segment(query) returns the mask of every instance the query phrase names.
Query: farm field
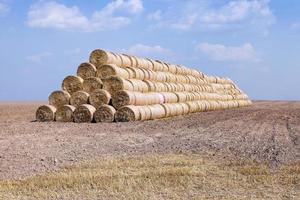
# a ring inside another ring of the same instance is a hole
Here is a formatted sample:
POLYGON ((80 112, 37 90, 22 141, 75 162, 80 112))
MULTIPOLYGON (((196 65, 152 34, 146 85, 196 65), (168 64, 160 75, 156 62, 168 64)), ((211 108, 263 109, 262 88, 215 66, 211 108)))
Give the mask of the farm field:
POLYGON ((143 122, 105 124, 45 123, 35 122, 35 109, 44 102, 30 102, 18 103, 8 102, 0 104, 0 197, 7 199, 102 199, 240 199, 300 199, 300 102, 274 101, 255 101, 253 106, 230 110, 199 113, 181 117, 143 122))

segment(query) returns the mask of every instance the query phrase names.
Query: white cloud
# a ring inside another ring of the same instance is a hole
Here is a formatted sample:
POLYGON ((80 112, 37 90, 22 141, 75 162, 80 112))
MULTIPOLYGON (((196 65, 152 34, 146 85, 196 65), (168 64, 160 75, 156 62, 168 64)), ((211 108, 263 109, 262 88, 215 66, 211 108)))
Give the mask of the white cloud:
POLYGON ((160 22, 159 26, 164 27, 168 26, 175 29, 183 30, 198 29, 205 30, 209 29, 212 30, 231 27, 231 28, 242 27, 253 27, 257 30, 258 29, 263 30, 263 33, 268 31, 266 29, 275 22, 275 17, 272 12, 269 6, 270 0, 232 0, 220 6, 220 2, 215 0, 213 1, 206 1, 188 0, 183 3, 176 1, 178 5, 176 6, 170 6, 167 12, 160 17, 160 22))
POLYGON ((53 53, 49 52, 41 52, 43 53, 34 54, 36 55, 27 56, 26 59, 27 60, 37 64, 40 64, 44 62, 45 60, 53 55, 53 53))
POLYGON ((27 24, 31 27, 49 28, 64 29, 72 30, 93 31, 97 31, 109 29, 114 29, 129 24, 131 20, 131 16, 137 14, 143 10, 143 5, 141 0, 115 0, 110 3, 106 5, 103 9, 94 12, 90 18, 86 17, 80 10, 77 6, 68 7, 55 1, 47 2, 42 1, 32 5, 29 10, 28 15, 27 24))
POLYGON ((196 50, 197 50, 206 55, 210 58, 217 61, 248 61, 255 62, 259 61, 257 54, 254 48, 251 43, 246 43, 243 45, 239 47, 230 46, 226 46, 219 44, 202 43, 198 45, 197 44, 196 50))
POLYGON ((156 11, 151 13, 147 15, 147 19, 149 20, 153 20, 158 21, 162 19, 162 11, 160 10, 156 10, 156 11))
POLYGON ((5 4, 0 2, 0 15, 6 14, 9 10, 9 6, 5 4))
POLYGON ((299 22, 295 22, 290 25, 290 30, 295 31, 300 29, 300 23, 299 22))
POLYGON ((68 50, 64 52, 65 54, 70 55, 79 55, 77 54, 81 53, 81 49, 79 48, 73 48, 75 49, 68 50))
POLYGON ((172 51, 168 49, 162 47, 158 45, 152 46, 150 46, 142 44, 136 44, 132 46, 127 50, 124 50, 130 54, 146 57, 155 57, 168 56, 172 55, 172 51))

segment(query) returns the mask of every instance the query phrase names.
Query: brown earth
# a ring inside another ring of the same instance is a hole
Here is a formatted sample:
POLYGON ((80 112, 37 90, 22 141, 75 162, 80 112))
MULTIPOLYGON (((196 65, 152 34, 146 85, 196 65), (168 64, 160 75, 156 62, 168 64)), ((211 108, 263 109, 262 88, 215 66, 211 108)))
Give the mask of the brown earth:
POLYGON ((153 121, 129 123, 97 124, 53 123, 43 123, 35 122, 35 111, 41 103, 0 103, 0 179, 17 178, 57 169, 62 166, 76 163, 83 160, 90 159, 112 154, 123 155, 161 153, 189 153, 207 155, 220 161, 239 160, 252 160, 262 163, 267 163, 272 167, 300 161, 300 102, 258 101, 253 106, 237 109, 200 113, 176 118, 153 121))

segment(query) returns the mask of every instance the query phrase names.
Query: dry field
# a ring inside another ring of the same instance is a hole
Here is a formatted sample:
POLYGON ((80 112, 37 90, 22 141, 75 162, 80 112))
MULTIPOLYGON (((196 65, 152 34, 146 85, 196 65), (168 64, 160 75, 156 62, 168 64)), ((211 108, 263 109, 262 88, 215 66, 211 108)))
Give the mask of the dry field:
POLYGON ((51 123, 42 123, 34 122, 34 112, 41 103, 0 103, 0 199, 300 199, 300 102, 281 102, 261 101, 255 102, 253 106, 244 108, 195 114, 183 117, 153 121, 129 123, 99 124, 51 123))

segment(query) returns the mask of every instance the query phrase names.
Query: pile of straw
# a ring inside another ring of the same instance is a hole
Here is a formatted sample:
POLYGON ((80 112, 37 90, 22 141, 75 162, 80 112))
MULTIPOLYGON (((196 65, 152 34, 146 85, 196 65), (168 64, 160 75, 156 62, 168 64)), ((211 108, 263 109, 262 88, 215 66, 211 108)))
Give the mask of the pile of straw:
POLYGON ((251 105, 252 103, 244 92, 238 88, 234 82, 228 78, 207 75, 199 71, 180 65, 172 64, 158 60, 154 60, 149 58, 141 58, 125 54, 121 54, 99 49, 92 51, 88 62, 81 63, 77 70, 77 74, 68 76, 63 80, 61 89, 51 93, 49 97, 49 105, 44 105, 38 108, 36 112, 36 120, 41 121, 74 122, 78 123, 101 122, 109 123, 114 121, 119 122, 146 121, 185 115, 192 113, 225 109, 236 108, 251 105))

